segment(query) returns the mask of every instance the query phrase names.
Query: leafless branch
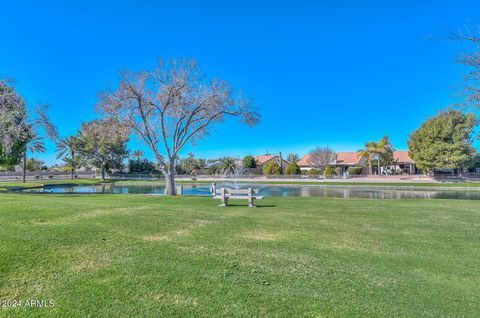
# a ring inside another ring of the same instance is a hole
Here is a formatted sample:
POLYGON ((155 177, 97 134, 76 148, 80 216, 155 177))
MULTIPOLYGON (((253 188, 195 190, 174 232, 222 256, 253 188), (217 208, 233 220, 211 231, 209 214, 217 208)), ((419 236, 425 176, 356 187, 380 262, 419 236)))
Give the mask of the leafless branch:
POLYGON ((152 71, 133 72, 123 71, 120 75, 120 82, 116 90, 112 90, 101 93, 96 108, 109 117, 115 118, 145 141, 153 152, 166 177, 171 175, 178 153, 187 142, 194 142, 208 135, 209 129, 215 124, 223 122, 226 116, 239 118, 245 125, 254 126, 259 120, 259 115, 252 100, 243 98, 241 94, 233 91, 230 85, 224 81, 216 79, 207 79, 200 71, 195 60, 183 60, 160 61, 152 71))

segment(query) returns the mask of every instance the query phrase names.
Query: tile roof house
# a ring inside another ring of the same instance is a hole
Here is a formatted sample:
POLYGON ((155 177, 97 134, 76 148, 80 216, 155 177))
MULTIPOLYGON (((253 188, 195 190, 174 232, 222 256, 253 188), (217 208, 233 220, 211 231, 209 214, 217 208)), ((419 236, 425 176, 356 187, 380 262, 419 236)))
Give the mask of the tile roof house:
POLYGON ((270 155, 262 155, 260 156, 254 156, 254 158, 258 166, 263 165, 269 161, 277 157, 278 156, 270 155))
POLYGON ((399 163, 414 163, 414 162, 410 157, 408 153, 408 151, 394 151, 393 156, 394 154, 394 157, 398 164, 399 163))
POLYGON ((365 158, 358 156, 357 152, 339 152, 337 153, 336 154, 336 160, 335 164, 337 165, 352 166, 363 166, 365 161, 365 158))
POLYGON ((297 165, 301 168, 311 168, 312 166, 311 159, 311 155, 309 154, 307 154, 301 158, 297 163, 297 165))
POLYGON ((419 171, 416 167, 414 160, 411 159, 408 153, 408 151, 394 151, 393 155, 396 161, 395 165, 387 168, 387 170, 393 170, 400 173, 404 173, 415 174, 419 173, 419 171))
POLYGON ((285 169, 288 165, 290 163, 284 159, 280 160, 280 157, 276 155, 274 155, 266 154, 268 155, 254 156, 254 160, 255 159, 257 164, 257 168, 262 169, 264 165, 270 162, 274 161, 285 169))
MULTIPOLYGON (((359 157, 356 152, 337 152, 334 159, 331 164, 332 166, 336 166, 343 167, 345 171, 349 166, 364 166, 365 158, 359 157)), ((316 167, 311 160, 311 154, 307 154, 302 158, 297 163, 302 170, 309 170, 316 167)))
MULTIPOLYGON (((366 167, 366 158, 360 157, 357 154, 357 152, 337 152, 335 155, 335 160, 332 161, 331 166, 342 167, 342 173, 346 171, 349 167, 357 166, 356 167, 366 167)), ((396 161, 396 165, 381 170, 389 170, 390 172, 394 171, 398 173, 402 173, 403 172, 413 174, 418 173, 418 169, 416 168, 415 163, 409 156, 407 151, 394 151, 394 157, 396 161)), ((297 163, 302 170, 309 170, 316 167, 311 161, 311 154, 307 154, 302 158, 297 163)))

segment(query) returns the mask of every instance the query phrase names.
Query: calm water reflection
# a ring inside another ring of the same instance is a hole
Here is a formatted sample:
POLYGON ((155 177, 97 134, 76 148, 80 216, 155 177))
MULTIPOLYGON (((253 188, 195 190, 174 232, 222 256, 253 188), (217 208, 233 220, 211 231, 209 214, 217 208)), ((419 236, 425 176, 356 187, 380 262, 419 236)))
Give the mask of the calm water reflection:
MULTIPOLYGON (((316 197, 353 198, 390 199, 410 199, 414 198, 431 199, 455 199, 480 200, 480 191, 448 191, 426 190, 387 189, 375 188, 370 188, 363 186, 354 187, 328 186, 277 186, 257 184, 240 184, 241 189, 250 187, 259 189, 259 194, 264 196, 289 197, 287 196, 304 197, 316 197)), ((60 193, 104 193, 127 194, 147 194, 160 195, 164 193, 165 187, 160 185, 138 185, 118 186, 106 184, 104 185, 82 186, 69 186, 47 187, 40 189, 32 189, 27 191, 31 192, 60 193)), ((210 184, 183 184, 183 195, 197 195, 206 196, 210 195, 210 184)), ((232 183, 217 183, 217 188, 226 187, 233 187, 232 183)))

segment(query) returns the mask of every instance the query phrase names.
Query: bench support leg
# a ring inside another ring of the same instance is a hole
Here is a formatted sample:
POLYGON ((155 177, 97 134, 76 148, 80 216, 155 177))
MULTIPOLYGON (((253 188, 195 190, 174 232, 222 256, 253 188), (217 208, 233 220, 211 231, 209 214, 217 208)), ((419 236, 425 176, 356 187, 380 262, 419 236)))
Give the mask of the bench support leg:
POLYGON ((228 205, 228 197, 226 196, 226 192, 224 188, 222 188, 221 191, 221 204, 218 206, 223 207, 229 206, 228 205))
POLYGON ((220 207, 224 207, 228 206, 228 198, 224 198, 226 199, 222 200, 222 203, 218 206, 220 207))
POLYGON ((249 188, 248 191, 248 207, 253 208, 255 208, 256 207, 254 201, 253 192, 252 188, 249 188))

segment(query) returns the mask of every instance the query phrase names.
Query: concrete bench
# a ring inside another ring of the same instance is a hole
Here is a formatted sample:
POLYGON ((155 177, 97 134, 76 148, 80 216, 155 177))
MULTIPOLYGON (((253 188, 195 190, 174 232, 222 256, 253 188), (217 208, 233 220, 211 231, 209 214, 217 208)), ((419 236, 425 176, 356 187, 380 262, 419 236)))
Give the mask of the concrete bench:
POLYGON ((221 188, 220 194, 214 192, 213 199, 221 199, 221 203, 219 206, 225 207, 229 205, 228 204, 229 199, 241 199, 248 200, 248 207, 255 207, 255 200, 259 200, 263 199, 263 196, 258 196, 258 189, 254 189, 250 188, 246 189, 231 189, 221 188))

